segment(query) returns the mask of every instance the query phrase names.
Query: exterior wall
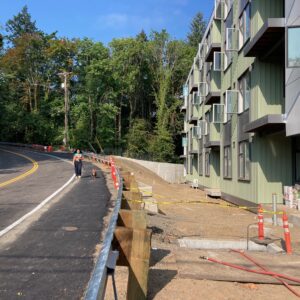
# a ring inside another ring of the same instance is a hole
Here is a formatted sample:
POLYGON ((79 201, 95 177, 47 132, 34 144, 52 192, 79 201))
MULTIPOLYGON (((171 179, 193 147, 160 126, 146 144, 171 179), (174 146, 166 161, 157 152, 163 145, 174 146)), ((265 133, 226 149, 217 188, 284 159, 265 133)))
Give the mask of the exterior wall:
MULTIPOLYGON (((299 90, 300 82, 300 70, 299 66, 295 67, 288 67, 286 60, 286 67, 285 71, 286 77, 285 89, 286 93, 286 107, 287 129, 287 135, 289 136, 293 135, 300 134, 300 124, 299 120, 300 102, 300 94, 299 90)), ((287 17, 286 20, 286 40, 288 41, 288 27, 300 27, 300 1, 286 0, 286 5, 285 9, 287 17)), ((288 42, 286 44, 286 48, 288 48, 288 42)))
MULTIPOLYGON (((251 79, 250 88, 251 98, 249 108, 242 114, 236 113, 231 115, 231 119, 228 124, 217 124, 209 123, 209 136, 202 136, 201 142, 204 146, 205 141, 220 141, 220 148, 200 148, 198 153, 202 153, 203 176, 199 174, 199 164, 198 155, 193 155, 193 174, 187 174, 187 180, 191 181, 196 177, 199 181, 200 186, 211 188, 220 188, 223 193, 235 198, 256 203, 270 203, 272 199, 272 193, 283 194, 283 185, 291 185, 293 181, 292 152, 292 140, 286 136, 285 132, 260 132, 248 134, 243 131, 243 122, 251 122, 270 114, 284 114, 286 110, 285 105, 285 74, 284 56, 281 60, 273 62, 262 61, 257 58, 244 56, 245 47, 262 27, 269 18, 284 18, 284 0, 267 1, 251 0, 251 37, 238 51, 232 51, 232 63, 224 70, 220 72, 212 70, 212 63, 204 63, 202 70, 195 69, 201 82, 207 79, 207 72, 210 68, 210 91, 220 91, 220 103, 225 105, 225 90, 238 90, 238 79, 246 72, 250 72, 251 79), (240 141, 248 141, 250 146, 250 180, 240 180, 238 175, 239 165, 239 145, 240 141), (224 146, 231 146, 232 158, 231 178, 224 178, 224 146), (205 152, 210 152, 210 176, 205 176, 205 152)), ((207 51, 204 44, 208 41, 212 43, 221 42, 221 52, 225 53, 225 41, 226 37, 224 20, 216 20, 212 17, 196 58, 205 56, 203 52, 207 51)), ((239 0, 234 0, 233 7, 233 27, 239 28, 239 0)), ((212 105, 202 105, 198 109, 198 120, 205 120, 205 114, 212 111, 212 105)))
POLYGON ((170 183, 179 183, 183 182, 183 178, 184 170, 185 166, 182 164, 178 164, 164 163, 148 161, 134 159, 122 157, 117 157, 120 159, 129 160, 134 162, 150 170, 156 174, 163 179, 170 183))
POLYGON ((284 1, 282 0, 263 1, 259 0, 252 0, 251 3, 251 37, 254 37, 255 35, 261 28, 264 24, 268 18, 279 18, 284 17, 284 1))
POLYGON ((253 121, 268 114, 283 114, 285 110, 284 101, 284 66, 279 63, 274 63, 262 62, 258 60, 255 60, 251 74, 251 80, 252 84, 251 93, 251 103, 250 116, 250 120, 253 121))

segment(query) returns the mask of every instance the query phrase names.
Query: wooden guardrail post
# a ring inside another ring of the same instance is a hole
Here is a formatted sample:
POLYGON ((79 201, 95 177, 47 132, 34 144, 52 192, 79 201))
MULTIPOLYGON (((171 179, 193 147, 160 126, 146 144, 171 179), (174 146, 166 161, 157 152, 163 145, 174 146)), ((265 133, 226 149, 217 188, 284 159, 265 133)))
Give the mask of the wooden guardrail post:
POLYGON ((129 272, 127 291, 127 300, 146 300, 147 295, 148 275, 149 269, 151 237, 152 232, 147 227, 146 213, 141 208, 142 196, 140 192, 136 181, 133 175, 126 172, 124 180, 124 185, 127 185, 128 191, 123 191, 123 199, 117 223, 117 226, 114 233, 114 238, 113 247, 118 249, 120 254, 117 265, 128 266, 129 272))

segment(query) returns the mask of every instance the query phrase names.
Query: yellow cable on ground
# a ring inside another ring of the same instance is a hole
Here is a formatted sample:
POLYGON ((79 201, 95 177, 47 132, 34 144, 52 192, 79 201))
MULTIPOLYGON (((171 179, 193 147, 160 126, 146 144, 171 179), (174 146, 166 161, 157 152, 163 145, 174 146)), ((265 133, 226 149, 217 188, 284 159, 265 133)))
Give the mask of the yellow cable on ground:
POLYGON ((30 161, 33 165, 33 167, 29 170, 22 174, 9 180, 5 181, 1 183, 0 184, 0 188, 1 188, 8 185, 25 178, 26 177, 34 173, 38 168, 38 163, 34 160, 27 156, 22 154, 13 152, 8 150, 1 149, 1 151, 2 151, 6 152, 11 153, 24 158, 30 161))

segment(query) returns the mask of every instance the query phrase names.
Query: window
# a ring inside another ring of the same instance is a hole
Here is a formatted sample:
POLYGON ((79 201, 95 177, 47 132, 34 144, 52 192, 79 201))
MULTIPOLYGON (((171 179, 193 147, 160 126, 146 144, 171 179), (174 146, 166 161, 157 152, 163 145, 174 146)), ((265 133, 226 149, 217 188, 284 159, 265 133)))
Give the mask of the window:
POLYGON ((205 154, 205 176, 209 177, 210 175, 210 154, 211 153, 207 152, 205 154))
POLYGON ((195 155, 193 158, 193 164, 194 168, 196 171, 197 174, 198 168, 198 155, 195 155))
MULTIPOLYGON (((225 30, 224 35, 225 33, 224 44, 224 49, 228 49, 227 44, 231 42, 229 41, 227 41, 227 29, 233 27, 233 11, 231 10, 225 22, 225 30)), ((231 64, 232 60, 232 52, 230 51, 225 51, 224 60, 224 69, 226 70, 229 65, 231 64)))
POLYGON ((212 77, 211 71, 212 65, 211 63, 209 64, 208 65, 206 77, 207 87, 207 94, 209 94, 211 90, 211 75, 212 77))
POLYGON ((222 61, 222 54, 224 53, 220 52, 214 52, 213 66, 213 70, 216 71, 221 71, 223 70, 222 61))
POLYGON ((250 153, 249 148, 250 150, 250 145, 248 141, 244 141, 239 143, 239 153, 238 157, 239 161, 238 166, 239 164, 239 179, 244 180, 250 180, 250 153))
POLYGON ((232 161, 231 146, 227 146, 225 147, 224 148, 224 167, 223 174, 224 178, 231 178, 232 176, 232 161))
POLYGON ((292 28, 288 28, 288 52, 287 50, 288 56, 287 61, 288 67, 300 67, 300 27, 294 27, 292 28))
POLYGON ((203 158, 202 149, 199 149, 200 153, 199 151, 199 161, 198 172, 200 176, 203 176, 203 158))
POLYGON ((240 39, 240 48, 247 42, 250 37, 251 19, 250 8, 250 4, 247 4, 242 13, 239 20, 240 39))
POLYGON ((240 95, 239 93, 240 107, 240 111, 243 112, 248 109, 249 109, 251 97, 251 87, 250 72, 248 72, 240 78, 238 82, 239 89, 240 95))
POLYGON ((223 103, 225 104, 224 107, 224 123, 226 123, 231 120, 232 115, 231 114, 227 114, 226 101, 226 93, 224 93, 223 96, 223 103))
POLYGON ((209 125, 211 122, 211 115, 210 111, 209 111, 205 113, 205 120, 207 125, 206 126, 206 130, 205 135, 209 135, 210 131, 209 133, 210 126, 209 125))
POLYGON ((231 9, 233 2, 233 0, 224 0, 225 6, 225 18, 227 17, 229 12, 232 11, 231 9))
POLYGON ((191 155, 189 155, 189 174, 192 175, 193 175, 193 156, 191 155))
POLYGON ((295 178, 294 178, 296 183, 300 183, 300 137, 298 136, 294 138, 293 149, 294 147, 294 152, 295 158, 294 156, 295 162, 295 171, 294 169, 295 174, 295 178))

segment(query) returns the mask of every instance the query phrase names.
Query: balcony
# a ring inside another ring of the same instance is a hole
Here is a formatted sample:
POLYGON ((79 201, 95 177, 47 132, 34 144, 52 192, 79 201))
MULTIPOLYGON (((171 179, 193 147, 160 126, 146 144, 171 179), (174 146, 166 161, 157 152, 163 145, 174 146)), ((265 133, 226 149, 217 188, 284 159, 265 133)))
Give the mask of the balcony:
POLYGON ((266 115, 260 118, 245 125, 244 126, 244 132, 251 133, 263 133, 268 134, 281 131, 285 129, 285 122, 282 114, 270 114, 270 115, 266 115))
POLYGON ((211 105, 215 103, 220 103, 220 96, 221 96, 219 91, 209 91, 209 92, 206 97, 205 100, 205 105, 211 105))
POLYGON ((189 153, 190 155, 194 155, 198 154, 198 150, 190 150, 189 153))
POLYGON ((198 119, 198 117, 192 116, 189 120, 189 124, 197 125, 198 119))
POLYGON ((194 83, 192 84, 190 84, 190 86, 189 93, 192 94, 193 92, 198 90, 198 84, 194 83))
POLYGON ((210 43, 212 44, 208 45, 207 53, 205 57, 205 62, 213 62, 214 54, 214 52, 220 52, 221 50, 221 43, 217 42, 213 43, 210 43))
POLYGON ((244 56, 249 57, 257 57, 263 60, 276 60, 284 58, 285 47, 284 43, 285 37, 285 23, 284 18, 269 18, 262 27, 255 35, 246 46, 244 50, 244 56))
POLYGON ((214 150, 219 150, 220 146, 220 124, 210 123, 208 124, 209 128, 208 133, 205 137, 204 140, 204 145, 203 143, 204 148, 210 148, 214 150))

